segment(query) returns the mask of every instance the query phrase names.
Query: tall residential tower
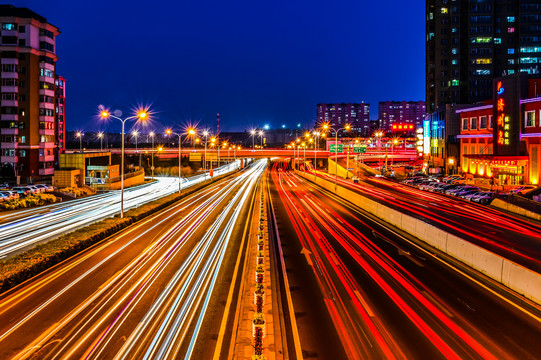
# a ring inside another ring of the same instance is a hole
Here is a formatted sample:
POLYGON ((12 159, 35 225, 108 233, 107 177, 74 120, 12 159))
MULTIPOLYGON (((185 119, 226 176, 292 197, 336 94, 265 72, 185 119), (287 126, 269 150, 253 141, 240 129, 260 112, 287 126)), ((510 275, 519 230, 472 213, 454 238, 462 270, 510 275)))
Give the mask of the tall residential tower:
POLYGON ((1 144, 0 162, 5 173, 6 167, 15 176, 20 176, 23 182, 30 178, 52 176, 59 149, 64 149, 65 117, 64 109, 65 97, 65 79, 56 74, 56 38, 60 33, 58 28, 48 23, 45 18, 26 8, 20 8, 9 5, 0 5, 1 36, 0 40, 1 86, 0 140, 1 144))
POLYGON ((541 59, 541 1, 534 0, 426 0, 426 97, 427 113, 431 113, 444 104, 470 104, 492 99, 492 79, 507 74, 522 72, 539 75, 541 59))

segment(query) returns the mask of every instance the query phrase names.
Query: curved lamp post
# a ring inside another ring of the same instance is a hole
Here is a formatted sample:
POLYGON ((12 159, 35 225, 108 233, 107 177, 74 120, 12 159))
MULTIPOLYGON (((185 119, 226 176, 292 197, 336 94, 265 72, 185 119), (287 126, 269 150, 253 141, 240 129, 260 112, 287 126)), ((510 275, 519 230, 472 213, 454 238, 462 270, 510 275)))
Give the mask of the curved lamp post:
POLYGON ((103 110, 100 114, 103 119, 112 118, 118 120, 122 123, 121 150, 121 213, 120 217, 123 218, 124 216, 123 204, 124 176, 124 146, 125 126, 125 122, 129 120, 145 121, 148 117, 148 113, 144 110, 140 110, 135 116, 128 117, 123 119, 114 115, 110 114, 108 110, 103 110))
POLYGON ((178 145, 179 143, 178 152, 178 159, 179 157, 178 164, 178 169, 179 189, 179 193, 181 193, 182 187, 181 166, 181 150, 182 138, 181 140, 182 135, 194 135, 195 133, 195 129, 190 128, 187 133, 176 133, 171 130, 172 129, 167 129, 166 132, 167 135, 174 135, 178 136, 178 145))
POLYGON ((339 131, 349 131, 350 129, 350 125, 346 124, 344 128, 338 129, 336 130, 330 127, 326 124, 322 126, 324 130, 334 131, 335 133, 335 145, 336 153, 335 151, 336 156, 335 173, 335 192, 337 188, 337 178, 338 162, 338 158, 337 153, 338 155, 337 136, 339 131))

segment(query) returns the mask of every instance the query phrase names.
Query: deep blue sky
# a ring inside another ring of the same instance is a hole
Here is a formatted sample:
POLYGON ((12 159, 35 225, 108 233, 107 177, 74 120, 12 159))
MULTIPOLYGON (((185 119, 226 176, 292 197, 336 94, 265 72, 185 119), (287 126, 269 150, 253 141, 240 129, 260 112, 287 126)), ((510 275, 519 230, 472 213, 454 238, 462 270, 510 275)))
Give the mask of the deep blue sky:
MULTIPOLYGON (((215 126, 216 113, 221 113, 221 131, 242 131, 247 128, 269 124, 273 127, 292 126, 300 121, 306 127, 314 125, 317 102, 367 102, 371 104, 371 118, 376 119, 378 100, 424 100, 424 1, 389 0, 385 1, 355 0, 346 1, 300 0, 252 1, 183 0, 179 1, 117 0, 24 0, 12 2, 17 6, 27 7, 45 17, 63 33, 57 38, 58 73, 67 77, 67 128, 88 131, 105 128, 93 118, 99 104, 122 109, 126 116, 136 103, 152 104, 157 125, 183 124, 189 121, 215 126)), ((110 124, 106 130, 116 130, 118 124, 110 124)))

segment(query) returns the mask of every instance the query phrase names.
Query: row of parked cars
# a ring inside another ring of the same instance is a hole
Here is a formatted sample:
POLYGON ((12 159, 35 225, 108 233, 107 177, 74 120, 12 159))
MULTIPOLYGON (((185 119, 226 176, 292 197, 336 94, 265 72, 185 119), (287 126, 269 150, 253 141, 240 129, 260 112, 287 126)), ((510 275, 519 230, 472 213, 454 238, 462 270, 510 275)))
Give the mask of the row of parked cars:
POLYGON ((441 193, 462 198, 474 202, 486 205, 490 203, 497 195, 497 193, 493 191, 482 191, 479 187, 471 185, 466 185, 463 177, 454 175, 454 176, 446 177, 440 180, 432 177, 414 177, 403 181, 404 184, 416 187, 420 189, 432 192, 441 193))
POLYGON ((34 184, 36 185, 15 186, 11 188, 8 188, 0 190, 0 202, 27 196, 29 195, 46 192, 51 192, 55 189, 51 186, 46 184, 34 184))

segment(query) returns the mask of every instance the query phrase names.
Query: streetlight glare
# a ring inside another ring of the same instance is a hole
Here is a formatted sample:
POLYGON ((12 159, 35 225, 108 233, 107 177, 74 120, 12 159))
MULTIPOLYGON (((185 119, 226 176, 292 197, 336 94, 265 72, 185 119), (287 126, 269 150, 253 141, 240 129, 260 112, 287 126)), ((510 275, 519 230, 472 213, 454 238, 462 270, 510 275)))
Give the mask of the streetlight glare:
POLYGON ((209 135, 208 131, 204 131, 203 134, 203 136, 208 136, 209 135))
POLYGON ((166 129, 165 132, 167 135, 171 135, 172 134, 172 130, 170 129, 166 129))
POLYGON ((102 118, 108 118, 110 115, 108 111, 102 111, 100 115, 101 115, 102 118))
POLYGON ((188 134, 193 135, 197 132, 194 131, 196 130, 192 128, 188 130, 188 134))
POLYGON ((149 136, 153 137, 154 136, 154 132, 152 130, 149 134, 149 136))

